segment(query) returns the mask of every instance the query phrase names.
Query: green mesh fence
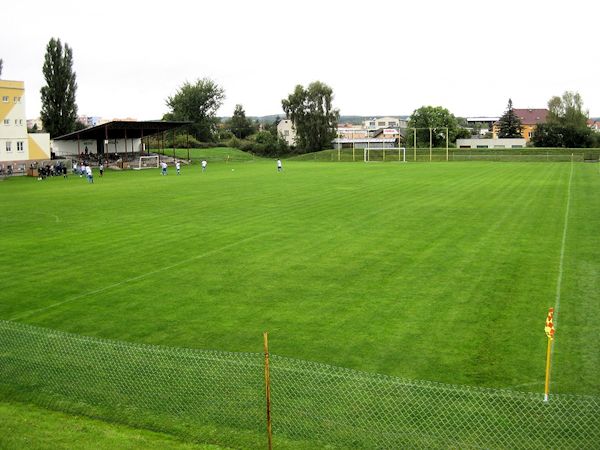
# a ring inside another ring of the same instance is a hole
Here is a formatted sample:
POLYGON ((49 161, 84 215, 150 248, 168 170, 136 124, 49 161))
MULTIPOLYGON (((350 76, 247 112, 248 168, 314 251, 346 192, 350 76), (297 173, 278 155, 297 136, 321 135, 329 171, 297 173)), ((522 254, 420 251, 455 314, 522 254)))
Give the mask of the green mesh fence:
MULTIPOLYGON (((555 148, 549 149, 529 148, 507 149, 476 149, 450 148, 447 153, 445 148, 420 148, 406 147, 405 152, 406 162, 479 161, 508 162, 581 162, 586 161, 597 162, 600 157, 600 149, 559 149, 555 148)), ((364 149, 343 148, 304 154, 292 157, 291 160, 306 161, 335 162, 364 162, 364 149)), ((380 150, 370 150, 369 162, 399 162, 399 151, 395 149, 387 149, 386 151, 380 150)))
MULTIPOLYGON (((133 344, 74 335, 0 320, 0 394, 6 398, 32 402, 52 408, 164 431, 189 439, 241 448, 266 448, 263 354, 226 353, 133 344)), ((593 396, 554 395, 544 404, 542 395, 500 390, 469 388, 389 377, 271 355, 272 416, 275 448, 530 448, 598 448, 600 444, 600 398, 593 396)))

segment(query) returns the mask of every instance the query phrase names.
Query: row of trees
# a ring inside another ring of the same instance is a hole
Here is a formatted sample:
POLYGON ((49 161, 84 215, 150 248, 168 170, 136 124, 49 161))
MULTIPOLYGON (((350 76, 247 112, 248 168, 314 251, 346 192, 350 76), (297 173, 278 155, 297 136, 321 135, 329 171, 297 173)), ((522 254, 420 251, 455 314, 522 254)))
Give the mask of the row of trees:
POLYGON ((549 111, 546 123, 538 125, 532 138, 533 144, 537 147, 553 147, 582 148, 600 145, 600 138, 587 126, 588 112, 583 110, 583 100, 579 94, 567 91, 560 97, 556 96, 552 97, 548 103, 548 107, 549 111))
MULTIPOLYGON (((232 145, 266 154, 276 154, 290 150, 277 133, 277 122, 263 127, 247 118, 242 105, 237 104, 230 120, 223 125, 216 115, 225 98, 225 90, 207 77, 192 83, 186 82, 174 94, 166 99, 166 105, 169 109, 162 119, 192 122, 189 130, 196 142, 214 142, 219 139, 230 138, 232 145)), ((77 120, 77 107, 75 99, 77 87, 76 75, 73 69, 73 51, 67 44, 63 46, 60 40, 52 38, 47 45, 43 68, 46 84, 41 90, 42 105, 41 116, 44 128, 52 137, 72 132, 83 126, 77 120)), ((296 152, 315 151, 331 147, 331 142, 336 136, 336 129, 339 118, 339 110, 333 107, 333 89, 318 80, 305 87, 297 85, 292 93, 280 103, 285 114, 294 124, 297 136, 296 152)), ((583 101, 579 93, 565 92, 562 97, 552 97, 548 103, 549 113, 547 123, 538 125, 532 141, 535 146, 546 147, 586 147, 599 144, 598 139, 587 125, 587 112, 583 110, 583 101)), ((417 146, 443 146, 446 141, 455 142, 457 138, 469 137, 470 133, 452 113, 440 106, 423 106, 412 113, 408 126, 416 130, 417 146)), ((512 106, 510 98, 506 109, 499 122, 499 137, 521 137, 521 123, 512 106)), ((2 62, 0 58, 0 76, 2 71, 2 62)))

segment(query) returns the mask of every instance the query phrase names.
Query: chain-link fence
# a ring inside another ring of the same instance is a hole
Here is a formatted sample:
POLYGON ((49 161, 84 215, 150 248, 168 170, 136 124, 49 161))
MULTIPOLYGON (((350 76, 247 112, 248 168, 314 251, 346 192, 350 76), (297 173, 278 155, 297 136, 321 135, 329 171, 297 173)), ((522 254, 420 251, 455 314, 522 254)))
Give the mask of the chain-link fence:
MULTIPOLYGON (((241 448, 265 448, 267 444, 263 354, 216 352, 133 344, 74 335, 0 320, 0 395, 5 398, 37 403, 48 407, 172 433, 186 439, 241 448)), ((544 403, 542 394, 463 387, 389 377, 270 355, 271 401, 275 448, 515 448, 567 448, 588 449, 600 447, 600 398, 595 396, 551 395, 550 402, 544 403)))

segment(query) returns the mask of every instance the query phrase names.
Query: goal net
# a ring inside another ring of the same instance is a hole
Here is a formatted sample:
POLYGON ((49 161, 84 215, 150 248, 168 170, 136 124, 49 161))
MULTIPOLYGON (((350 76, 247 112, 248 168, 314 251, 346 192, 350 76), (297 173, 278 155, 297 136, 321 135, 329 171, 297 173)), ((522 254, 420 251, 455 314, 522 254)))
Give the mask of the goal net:
POLYGON ((158 168, 159 166, 159 158, 156 154, 151 156, 141 156, 139 159, 139 164, 137 168, 134 168, 139 170, 141 169, 158 168))
POLYGON ((406 162, 406 149, 403 147, 397 147, 393 148, 364 148, 364 162, 390 162, 395 161, 406 162))

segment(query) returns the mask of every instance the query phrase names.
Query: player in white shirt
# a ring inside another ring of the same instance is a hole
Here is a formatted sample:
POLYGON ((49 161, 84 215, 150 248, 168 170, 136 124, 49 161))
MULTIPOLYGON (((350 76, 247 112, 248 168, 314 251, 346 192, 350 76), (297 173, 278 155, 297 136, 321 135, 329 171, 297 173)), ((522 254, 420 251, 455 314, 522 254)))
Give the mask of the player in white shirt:
POLYGON ((278 159, 277 162, 277 171, 280 172, 283 170, 282 165, 282 163, 280 159, 278 159))
POLYGON ((180 175, 180 162, 178 161, 177 160, 175 165, 177 174, 178 175, 180 175))
POLYGON ((201 164, 202 168, 202 171, 205 172, 206 170, 207 165, 207 161, 206 160, 202 160, 201 164))
POLYGON ((85 169, 87 176, 87 178, 89 183, 93 183, 93 174, 92 169, 88 164, 87 166, 86 164, 85 169))
POLYGON ((163 161, 162 163, 161 161, 161 175, 167 175, 167 163, 163 161))

